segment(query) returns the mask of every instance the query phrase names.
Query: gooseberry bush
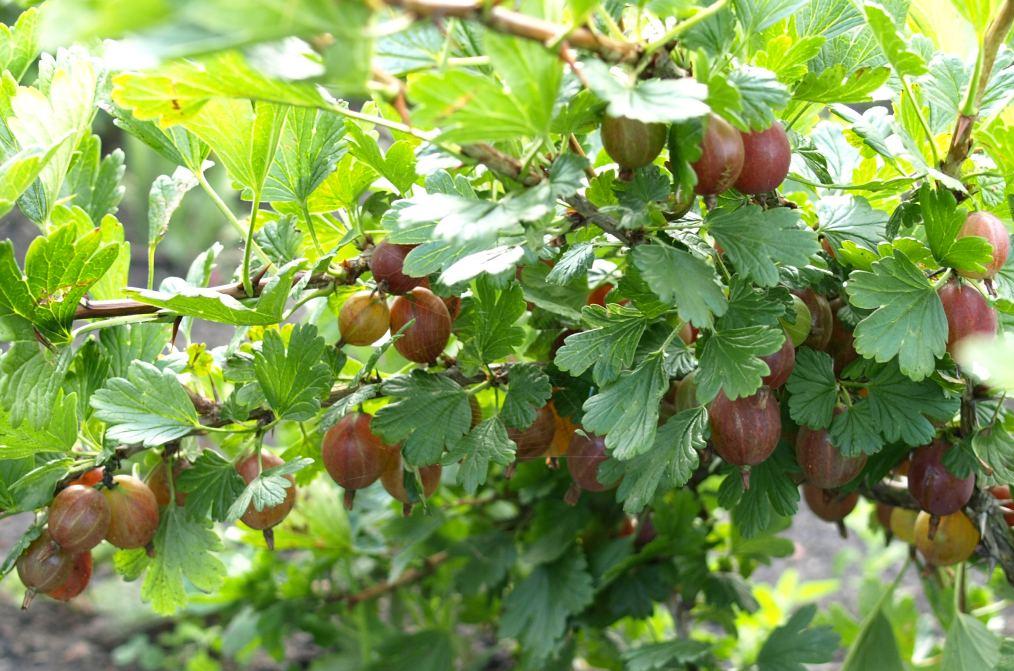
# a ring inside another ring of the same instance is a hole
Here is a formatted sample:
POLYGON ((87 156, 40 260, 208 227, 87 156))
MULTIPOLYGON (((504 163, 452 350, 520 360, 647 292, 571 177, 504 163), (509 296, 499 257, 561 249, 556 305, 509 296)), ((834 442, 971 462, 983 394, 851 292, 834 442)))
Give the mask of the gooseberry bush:
POLYGON ((642 2, 424 0, 52 1, 17 10, 0 32, 0 213, 35 237, 26 248, 0 241, 0 517, 35 513, 0 574, 16 573, 30 597, 71 600, 86 590, 94 568, 139 583, 138 596, 158 614, 231 621, 279 658, 289 638, 306 631, 333 669, 793 669, 829 662, 851 669, 955 668, 1008 668, 1014 645, 987 626, 1014 580, 1009 484, 1014 480, 1014 415, 1004 402, 1014 385, 1014 261, 1009 255, 1014 186, 1014 52, 1008 46, 1012 0, 909 3, 904 0, 649 0, 642 2), (860 621, 798 603, 766 619, 749 581, 756 568, 793 551, 783 533, 804 502, 820 518, 839 525, 865 498, 870 527, 911 546, 860 621), (926 584, 936 624, 896 633, 892 594, 908 569, 926 584), (176 277, 165 277, 159 259, 210 230, 219 238, 176 277), (120 207, 126 193, 148 193, 146 208, 120 207), (149 184, 138 164, 171 166, 149 184), (208 205, 197 218, 180 208, 196 199, 208 205))

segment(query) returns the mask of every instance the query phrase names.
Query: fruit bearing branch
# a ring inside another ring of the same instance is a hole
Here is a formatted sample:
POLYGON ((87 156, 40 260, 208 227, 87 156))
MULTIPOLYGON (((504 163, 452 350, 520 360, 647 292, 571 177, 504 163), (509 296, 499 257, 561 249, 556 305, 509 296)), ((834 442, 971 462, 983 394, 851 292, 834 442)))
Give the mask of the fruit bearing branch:
MULTIPOLYGON (((162 310, 161 307, 129 299, 104 300, 96 301, 84 299, 75 311, 74 319, 95 319, 137 315, 154 314, 162 310)), ((324 274, 311 275, 307 282, 307 287, 321 287, 329 285, 353 285, 358 277, 368 270, 369 257, 365 253, 358 257, 342 262, 342 275, 337 277, 324 274)), ((241 281, 209 288, 206 290, 239 299, 258 296, 271 279, 262 276, 254 282, 254 295, 249 297, 241 281)), ((293 279, 294 285, 304 279, 306 273, 297 273, 293 279)))
MULTIPOLYGON (((971 520, 975 523, 981 534, 981 544, 990 560, 1001 567, 1009 584, 1014 585, 1014 539, 1006 522, 999 501, 987 491, 976 489, 966 507, 965 511, 971 520)), ((915 510, 919 510, 920 506, 905 487, 883 481, 861 489, 862 494, 870 499, 887 505, 915 510)))
POLYGON ((399 8, 415 16, 437 20, 444 17, 452 17, 478 21, 493 30, 544 43, 548 46, 560 44, 564 39, 572 46, 595 52, 603 59, 614 62, 635 62, 642 54, 642 47, 637 44, 613 39, 596 33, 585 27, 568 27, 510 10, 492 3, 485 3, 480 0, 381 0, 387 5, 399 8))

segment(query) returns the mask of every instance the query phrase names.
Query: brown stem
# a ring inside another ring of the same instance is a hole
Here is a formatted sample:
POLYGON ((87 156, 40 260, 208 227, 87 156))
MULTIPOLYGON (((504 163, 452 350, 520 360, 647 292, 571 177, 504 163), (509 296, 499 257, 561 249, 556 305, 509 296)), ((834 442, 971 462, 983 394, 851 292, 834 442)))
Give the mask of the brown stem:
MULTIPOLYGON (((973 494, 964 511, 981 532, 981 549, 991 562, 991 567, 998 563, 1002 569, 1009 584, 1014 585, 1014 537, 1004 518, 1000 502, 987 491, 977 489, 973 494)), ((870 487, 860 488, 861 493, 869 499, 890 505, 909 509, 918 510, 919 506, 905 487, 887 482, 880 482, 870 487)))
POLYGON ((488 144, 479 143, 477 144, 464 145, 461 149, 464 155, 481 163, 498 174, 506 176, 519 182, 526 186, 533 186, 541 182, 543 178, 539 174, 530 173, 521 177, 522 166, 520 161, 488 144))
POLYGON ((634 231, 627 231, 620 228, 615 220, 599 211, 594 205, 583 196, 575 195, 564 200, 572 209, 574 214, 582 222, 591 223, 630 246, 638 244, 641 237, 634 231))
POLYGON ((972 110, 964 110, 958 116, 947 155, 941 167, 942 172, 956 179, 960 173, 961 165, 972 150, 972 134, 978 114, 978 109, 983 95, 988 85, 998 52, 1014 22, 1014 0, 1005 0, 993 18, 983 38, 981 61, 978 81, 968 85, 975 87, 972 110))
POLYGON ((404 586, 414 583, 430 575, 442 564, 450 558, 449 552, 442 551, 425 558, 423 567, 416 569, 410 569, 401 574, 397 580, 380 582, 356 593, 331 595, 327 600, 346 603, 351 606, 375 598, 404 586))
MULTIPOLYGON (((95 319, 134 315, 153 314, 163 309, 159 307, 130 299, 105 300, 95 301, 84 299, 75 312, 74 319, 95 319)), ((307 282, 307 287, 321 287, 329 284, 342 285, 353 284, 359 276, 368 270, 368 255, 363 255, 342 263, 345 273, 343 277, 335 278, 328 275, 312 275, 307 282)), ((210 287, 209 290, 239 299, 248 297, 240 281, 234 283, 210 287)), ((258 296, 271 279, 262 277, 254 284, 254 294, 258 296)), ((305 273, 297 273, 293 280, 294 284, 304 278, 305 273)))
POLYGON ((550 47, 554 47, 565 39, 572 46, 597 53, 603 59, 612 62, 637 62, 642 52, 642 45, 613 39, 595 33, 584 27, 571 28, 484 2, 480 0, 381 0, 388 5, 400 8, 416 16, 436 20, 447 17, 452 17, 477 21, 493 30, 540 42, 550 47))

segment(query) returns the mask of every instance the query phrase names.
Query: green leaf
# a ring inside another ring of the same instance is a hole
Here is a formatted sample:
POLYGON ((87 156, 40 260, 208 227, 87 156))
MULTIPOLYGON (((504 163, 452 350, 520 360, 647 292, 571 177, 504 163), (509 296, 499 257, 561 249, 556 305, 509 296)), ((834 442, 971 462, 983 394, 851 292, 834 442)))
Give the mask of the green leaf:
POLYGON ((564 286, 578 278, 585 278, 593 263, 595 256, 595 251, 592 243, 579 243, 567 249, 557 261, 545 279, 547 283, 564 286))
POLYGON ((8 70, 16 80, 20 81, 39 54, 40 50, 39 35, 39 13, 37 8, 31 7, 21 13, 12 27, 0 26, 0 69, 8 70))
POLYGON ((819 71, 810 71, 796 87, 793 95, 794 99, 808 102, 829 104, 834 103, 849 104, 869 101, 874 91, 878 90, 890 78, 891 70, 886 67, 861 68, 850 72, 840 63, 819 71))
POLYGON ((582 318, 582 311, 587 299, 588 285, 585 277, 576 277, 566 285, 551 284, 546 281, 550 270, 544 264, 536 263, 522 267, 521 280, 525 299, 542 309, 576 322, 582 318))
POLYGON ((880 671, 901 671, 905 669, 891 623, 885 615, 882 609, 878 607, 875 611, 869 614, 864 621, 858 636, 853 643, 842 667, 842 671, 865 671, 876 668, 880 671))
POLYGON ((631 78, 623 82, 615 76, 607 65, 597 60, 585 60, 582 69, 590 89, 608 104, 608 115, 615 117, 625 117, 649 123, 676 123, 703 116, 709 112, 709 107, 704 101, 707 97, 707 87, 691 78, 673 79, 652 79, 639 81, 631 78))
POLYGON ((992 246, 986 239, 978 236, 957 237, 965 221, 966 213, 957 208, 957 202, 950 190, 942 188, 932 189, 925 183, 918 194, 927 240, 934 257, 944 266, 952 267, 960 271, 983 272, 992 259, 992 246))
POLYGON ((279 418, 300 421, 309 420, 318 412, 322 399, 331 388, 331 371, 323 361, 325 344, 323 338, 319 337, 315 326, 308 324, 299 324, 292 330, 286 346, 278 330, 265 330, 261 351, 254 351, 254 371, 268 404, 279 418))
POLYGON ((790 16, 807 4, 807 0, 734 0, 733 5, 737 16, 744 29, 745 34, 752 35, 790 16))
POLYGON ((56 355, 34 341, 15 342, 0 358, 0 404, 9 414, 7 420, 11 428, 18 428, 26 419, 31 427, 41 428, 50 421, 53 406, 71 360, 72 351, 68 347, 56 355))
POLYGON ((623 653, 624 667, 625 671, 669 671, 702 662, 708 658, 710 648, 706 643, 689 639, 676 639, 667 642, 647 644, 628 649, 623 653))
POLYGON ((112 117, 115 125, 140 140, 174 165, 185 166, 193 172, 200 170, 209 152, 209 147, 194 134, 179 126, 164 129, 154 122, 139 120, 127 110, 112 104, 104 103, 100 105, 104 111, 112 117))
POLYGON ((789 413, 793 420, 802 425, 817 429, 823 429, 830 426, 837 397, 837 386, 831 356, 823 352, 819 352, 807 347, 801 347, 796 352, 795 366, 785 386, 789 393, 789 413))
POLYGON ((757 67, 743 66, 728 73, 726 82, 739 92, 739 104, 735 111, 729 110, 728 119, 744 129, 763 130, 771 126, 775 120, 774 110, 783 108, 790 101, 790 95, 785 85, 778 81, 771 71, 757 67))
POLYGON ((562 347, 557 351, 554 361, 557 367, 578 377, 593 366, 593 377, 600 386, 613 380, 632 365, 637 348, 648 322, 639 311, 623 306, 613 304, 606 307, 596 305, 586 306, 582 312, 584 322, 589 326, 589 330, 567 336, 562 347))
POLYGON ((172 175, 161 175, 155 179, 149 192, 148 203, 148 247, 154 247, 164 238, 168 231, 169 223, 173 213, 180 205, 185 194, 197 185, 197 178, 188 170, 182 167, 176 169, 172 175))
POLYGON ((187 493, 186 511, 197 518, 204 518, 210 515, 216 521, 223 522, 227 519, 229 509, 245 490, 246 486, 233 463, 212 450, 203 450, 191 466, 180 474, 175 483, 180 490, 187 493))
POLYGON ((414 671, 444 671, 453 668, 456 655, 454 640, 446 630, 428 629, 413 633, 398 633, 385 639, 377 646, 380 659, 368 666, 365 671, 401 671, 410 668, 414 671))
POLYGON ((0 459, 17 459, 34 456, 39 453, 54 452, 68 452, 77 441, 78 429, 77 395, 72 393, 64 397, 61 393, 57 393, 50 418, 46 423, 38 427, 32 427, 29 423, 23 422, 16 427, 12 426, 7 412, 0 408, 0 459))
MULTIPOLYGON (((281 266, 289 263, 299 258, 302 235, 296 227, 294 218, 290 216, 281 216, 264 223, 255 234, 255 241, 274 263, 281 266)), ((205 283, 190 282, 188 277, 188 283, 201 286, 205 283)))
POLYGON ((1000 640, 998 636, 987 629, 986 625, 974 617, 960 611, 955 614, 947 631, 946 640, 943 647, 943 659, 941 663, 941 671, 963 671, 967 669, 994 669, 1000 658, 1000 640))
MULTIPOLYGON (((347 124, 346 128, 350 154, 393 184, 400 194, 406 193, 417 180, 416 159, 412 144, 404 140, 396 141, 387 148, 386 155, 382 155, 377 133, 368 133, 355 124, 347 124)), ((343 174, 340 181, 347 181, 347 174, 343 174)))
POLYGON ((935 423, 946 422, 954 417, 959 407, 959 399, 947 397, 941 387, 932 380, 913 381, 901 373, 895 361, 868 374, 867 397, 856 402, 842 414, 835 417, 831 425, 831 438, 846 457, 861 453, 871 454, 880 450, 884 443, 902 442, 913 447, 928 444, 936 433, 935 423))
POLYGON ((178 314, 208 321, 238 325, 272 325, 281 321, 293 279, 302 261, 290 263, 278 269, 278 273, 270 278, 257 298, 243 302, 219 291, 193 286, 176 278, 170 278, 162 284, 162 290, 154 291, 129 289, 125 292, 128 297, 143 303, 165 309, 178 314))
POLYGON ((707 221, 709 231, 723 248, 738 270, 761 286, 775 286, 779 280, 779 265, 802 267, 819 251, 819 244, 813 231, 800 225, 800 216, 797 211, 786 208, 774 208, 765 210, 755 205, 750 205, 734 210, 719 208, 709 215, 707 221))
POLYGON ((539 42, 490 31, 484 37, 484 48, 491 61, 494 70, 504 81, 511 96, 520 101, 533 127, 538 129, 541 134, 548 132, 563 73, 563 65, 557 54, 539 42))
POLYGON ((792 477, 797 468, 790 450, 779 449, 770 457, 760 464, 750 467, 750 487, 744 491, 741 473, 735 469, 725 477, 720 486, 718 496, 719 504, 732 511, 735 527, 744 538, 752 538, 769 532, 777 517, 792 517, 798 509, 799 491, 792 477))
POLYGON ((524 314, 526 307, 522 288, 518 282, 511 282, 501 289, 497 287, 487 274, 473 282, 471 298, 466 299, 459 319, 455 321, 456 332, 464 345, 457 358, 468 375, 487 364, 511 355, 522 344, 525 335, 523 329, 515 324, 524 314))
POLYGON ((519 429, 527 428, 535 421, 538 409, 544 406, 552 394, 552 386, 548 377, 536 364, 523 363, 511 366, 509 384, 500 415, 507 426, 519 429))
POLYGON ((617 460, 625 460, 650 450, 656 437, 660 401, 669 385, 669 376, 664 369, 662 352, 654 352, 642 360, 634 370, 624 373, 616 380, 601 387, 600 391, 583 404, 584 413, 583 425, 587 431, 605 436, 606 446, 617 460))
POLYGON ((90 56, 82 48, 60 51, 54 61, 50 61, 49 80, 44 92, 35 87, 20 87, 9 100, 9 112, 5 114, 5 124, 21 149, 38 148, 51 155, 39 174, 38 188, 35 194, 31 191, 22 198, 22 211, 41 226, 60 198, 61 191, 80 139, 89 132, 95 108, 98 73, 90 56))
POLYGON ((110 267, 96 283, 89 289, 90 297, 99 300, 117 299, 123 297, 125 288, 128 282, 131 256, 131 247, 130 242, 125 241, 124 227, 114 216, 108 215, 102 218, 99 228, 102 244, 107 245, 117 250, 115 258, 110 267))
POLYGON ((304 202, 333 171, 345 149, 343 139, 345 131, 343 119, 334 113, 306 108, 292 108, 286 112, 284 125, 264 186, 262 197, 267 200, 304 202))
POLYGON ((191 585, 198 590, 207 593, 214 592, 221 586, 226 574, 225 565, 211 553, 222 550, 222 542, 212 529, 210 520, 197 520, 185 516, 180 508, 169 506, 161 512, 160 525, 153 542, 155 554, 142 587, 141 595, 144 600, 150 602, 153 610, 160 615, 172 615, 187 604, 186 584, 191 585))
POLYGON ((781 82, 790 84, 806 76, 808 72, 807 63, 819 54, 826 40, 825 36, 813 35, 796 39, 786 34, 779 34, 768 39, 764 50, 756 53, 754 57, 755 64, 772 71, 781 82))
MULTIPOLYGON (((649 451, 623 463, 624 476, 617 489, 617 499, 623 502, 625 512, 635 515, 649 505, 660 488, 669 489, 681 487, 686 484, 699 464, 699 451, 704 449, 706 442, 704 437, 707 424, 707 412, 702 406, 681 412, 669 419, 657 432, 653 445, 649 451)), ((604 465, 602 469, 606 475, 608 466, 604 465)))
POLYGON ((833 249, 839 249, 845 241, 850 241, 871 250, 877 249, 877 245, 885 239, 885 229, 889 218, 886 212, 873 209, 865 198, 848 196, 825 196, 818 201, 817 208, 819 223, 818 232, 827 238, 833 249))
POLYGON ((792 307, 792 298, 787 289, 779 287, 768 289, 759 289, 741 278, 734 278, 730 290, 728 309, 718 322, 718 331, 760 325, 776 327, 780 321, 792 307))
POLYGON ((466 558, 466 564, 456 573, 455 582, 465 595, 477 594, 484 590, 488 590, 500 584, 507 576, 508 572, 515 564, 517 556, 513 534, 500 531, 493 531, 480 535, 472 535, 459 542, 454 549, 454 554, 466 558))
POLYGON ((34 146, 23 149, 6 159, 0 166, 0 216, 6 215, 14 206, 18 199, 33 183, 60 146, 58 144, 48 148, 34 146))
POLYGON ((708 403, 722 390, 731 400, 752 395, 761 385, 762 378, 771 371, 760 358, 777 352, 785 341, 785 330, 758 326, 716 331, 707 336, 700 351, 700 367, 696 378, 698 399, 708 403))
POLYGON ((130 366, 135 360, 154 361, 168 343, 171 335, 171 328, 168 324, 148 323, 124 325, 101 329, 98 340, 102 353, 108 361, 110 377, 126 377, 130 366))
POLYGON ((428 72, 410 80, 408 94, 415 104, 412 114, 413 123, 426 127, 439 127, 441 131, 439 138, 441 142, 467 143, 504 141, 525 137, 535 137, 544 133, 546 120, 543 109, 532 108, 514 92, 506 92, 501 84, 492 77, 463 69, 449 69, 428 72))
POLYGON ((551 564, 540 564, 523 580, 518 583, 504 601, 499 633, 501 637, 516 638, 529 655, 536 659, 545 659, 554 651, 565 633, 568 618, 580 612, 592 602, 594 591, 591 577, 587 571, 587 563, 582 552, 578 550, 567 554, 551 564))
POLYGON ((875 454, 883 448, 884 442, 872 413, 871 405, 861 400, 834 417, 830 429, 831 442, 845 455, 875 454))
POLYGON ((185 128, 207 143, 221 161, 234 183, 255 193, 261 192, 278 145, 281 130, 287 115, 284 107, 266 102, 253 103, 244 99, 216 98, 207 102, 190 118, 185 119, 185 128))
POLYGON ((998 481, 1014 481, 1014 435, 1001 425, 997 424, 978 431, 972 438, 972 446, 976 455, 991 468, 998 481))
POLYGON ((816 606, 812 604, 799 609, 784 625, 777 628, 771 633, 758 654, 756 664, 759 671, 806 671, 807 665, 829 662, 834 658, 839 642, 838 636, 829 626, 809 627, 816 612, 816 606))
POLYGON ((9 240, 0 242, 0 317, 15 316, 28 321, 44 336, 53 341, 62 342, 69 338, 71 323, 79 302, 86 294, 89 288, 103 276, 117 258, 119 251, 117 246, 103 245, 101 229, 93 229, 78 238, 75 223, 69 223, 44 236, 34 238, 26 253, 24 276, 18 268, 14 256, 13 246, 9 240))
POLYGON ((863 356, 883 363, 897 356, 903 373, 917 382, 934 372, 936 359, 945 353, 948 328, 942 304, 930 282, 914 263, 902 252, 895 251, 893 256, 885 257, 874 263, 871 271, 853 271, 846 287, 851 302, 855 307, 875 311, 860 321, 854 332, 856 351, 863 356))
POLYGON ((691 322, 700 329, 712 327, 714 317, 723 315, 727 308, 726 300, 713 268, 701 259, 685 251, 662 245, 639 245, 633 251, 633 260, 647 284, 662 300, 676 306, 682 320, 691 322))
POLYGON ((104 157, 101 156, 101 140, 98 135, 86 135, 79 145, 66 177, 62 193, 72 195, 69 205, 82 209, 93 222, 99 221, 105 216, 114 214, 125 193, 125 188, 122 183, 125 170, 124 162, 125 156, 121 149, 115 149, 104 157))
POLYGON ((403 443, 403 455, 408 464, 420 466, 437 463, 445 449, 450 449, 470 430, 471 412, 466 394, 458 384, 444 376, 428 374, 421 370, 415 370, 409 375, 390 378, 383 382, 383 393, 397 399, 378 411, 370 427, 381 436, 388 445, 403 443))
POLYGON ((879 3, 867 1, 863 7, 867 24, 888 61, 899 76, 918 76, 927 72, 926 62, 920 54, 912 50, 902 37, 890 14, 879 3))
MULTIPOLYGON (((330 109, 333 105, 317 85, 305 82, 285 82, 271 78, 252 68, 237 51, 224 51, 201 60, 177 60, 152 70, 119 74, 113 78, 112 98, 117 105, 132 111, 135 118, 141 121, 158 119, 164 128, 185 121, 189 124, 205 106, 218 104, 221 100, 248 100, 252 91, 256 92, 258 101, 303 107, 330 109)), ((246 134, 244 149, 250 152, 250 157, 266 158, 265 153, 254 148, 261 147, 262 129, 252 134, 246 134)), ((221 120, 238 128, 251 128, 240 118, 230 119, 225 115, 221 120)), ((257 179, 247 174, 243 178, 257 179)), ((257 128, 263 129, 265 125, 257 124, 257 128)), ((202 127, 211 128, 206 122, 202 127)))
POLYGON ((490 462, 505 466, 513 462, 516 447, 507 434, 503 420, 499 417, 492 417, 481 422, 474 428, 448 452, 446 459, 449 463, 460 462, 457 473, 458 481, 469 494, 474 494, 487 479, 490 462))
POLYGON ((95 416, 109 425, 106 434, 108 438, 126 443, 140 443, 148 447, 160 445, 181 438, 200 426, 197 413, 189 396, 171 370, 161 371, 153 365, 144 361, 138 360, 130 364, 126 377, 113 377, 91 397, 90 404, 95 410, 95 416))
POLYGON ((465 189, 458 189, 442 183, 450 178, 444 174, 439 181, 433 179, 427 180, 428 193, 395 202, 382 219, 383 226, 393 232, 392 241, 402 243, 429 243, 413 250, 406 259, 405 271, 419 275, 418 268, 412 270, 410 263, 437 247, 453 242, 457 248, 477 244, 465 252, 454 255, 439 267, 444 268, 467 254, 491 248, 501 234, 518 234, 523 232, 522 222, 536 221, 555 211, 555 200, 573 195, 583 183, 586 160, 573 154, 567 154, 554 161, 549 179, 522 191, 516 191, 495 202, 478 198, 467 184, 465 189))

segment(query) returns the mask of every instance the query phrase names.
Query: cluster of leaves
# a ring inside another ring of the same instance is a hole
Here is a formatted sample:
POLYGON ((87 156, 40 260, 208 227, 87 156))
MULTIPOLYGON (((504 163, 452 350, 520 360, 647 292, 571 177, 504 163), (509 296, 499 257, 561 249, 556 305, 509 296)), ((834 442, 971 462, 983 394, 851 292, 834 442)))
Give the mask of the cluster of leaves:
MULTIPOLYGON (((10 240, 0 246, 0 508, 5 514, 43 509, 60 483, 94 464, 150 466, 165 455, 193 462, 176 483, 188 502, 164 510, 153 552, 118 551, 114 566, 160 614, 177 612, 197 592, 211 593, 255 624, 264 646, 281 653, 283 635, 305 624, 336 657, 355 668, 446 668, 478 654, 463 624, 478 623, 513 641, 521 668, 566 668, 579 655, 611 669, 711 668, 730 656, 737 615, 759 608, 745 581, 757 564, 792 551, 777 535, 799 506, 790 444, 753 469, 750 488, 708 448, 708 404, 721 393, 733 400, 756 394, 793 315, 791 293, 810 289, 836 300, 834 317, 853 330, 858 359, 837 375, 831 355, 803 346, 781 398, 787 427, 826 428, 843 455, 872 455, 856 486, 876 482, 910 449, 957 428, 966 381, 946 351, 948 329, 938 287, 951 273, 982 271, 993 251, 982 238, 956 238, 971 208, 1006 216, 1014 197, 1014 139, 1003 114, 1014 92, 1014 52, 1002 48, 976 110, 975 153, 954 175, 940 169, 940 155, 980 74, 976 64, 934 50, 933 36, 906 31, 907 3, 839 0, 738 0, 713 4, 529 2, 507 22, 482 12, 438 25, 351 0, 241 3, 226 1, 113 3, 51 0, 0 31, 4 84, 0 93, 0 214, 17 210, 39 233, 20 261, 10 240), (387 339, 372 348, 343 347, 335 315, 353 288, 378 288, 365 267, 379 237, 412 247, 402 269, 443 297, 463 297, 445 360, 411 368, 387 339), (368 489, 346 517, 320 467, 322 434, 356 408, 373 414, 372 431, 399 449, 408 470, 443 465, 441 493, 401 520, 382 496, 368 489), (730 193, 689 204, 705 119, 713 112, 746 133, 784 120, 793 148, 792 172, 780 191, 791 203, 730 193), (597 477, 617 487, 566 507, 567 470, 515 461, 515 431, 528 428, 548 401, 561 423, 604 438, 609 457, 597 477), (147 225, 148 287, 128 288, 131 250, 118 219, 126 157, 119 148, 103 156, 98 125, 114 124, 174 167, 151 184, 147 225), (218 526, 285 500, 292 477, 302 493, 292 520, 275 531, 279 551, 313 555, 309 569, 282 569, 261 557, 244 576, 227 576, 218 526), (200 224, 172 219, 183 200, 204 194, 243 241, 238 263, 217 243, 194 260, 185 277, 153 282, 160 243, 200 224), (669 126, 667 153, 646 167, 621 172, 601 149, 598 125, 605 114, 669 126), (620 24, 667 37, 631 53, 545 45, 506 25, 547 26, 583 25, 619 40, 620 24), (390 597, 426 604, 409 611, 361 603, 358 632, 328 616, 361 583, 408 576, 421 584, 390 597), (267 444, 286 461, 245 485, 235 470, 236 458, 267 444), (233 326, 231 340, 207 345, 191 331, 199 321, 233 326), (693 371, 696 401, 674 412, 669 392, 693 371), (125 69, 127 47, 151 56, 150 69, 125 69), (222 198, 206 175, 223 170, 235 197, 222 198), (718 625, 682 635, 685 614, 718 625), (603 305, 587 304, 590 288, 612 286, 603 305), (655 537, 621 532, 635 516, 655 537), (335 98, 371 95, 357 110, 335 98), (860 111, 848 106, 877 99, 893 103, 860 111), (378 649, 351 644, 363 637, 383 639, 378 649), (478 400, 484 418, 472 423, 471 399, 478 400), (287 570, 281 587, 267 575, 287 570), (433 599, 451 589, 460 599, 433 599)), ((829 661, 839 640, 807 606, 738 657, 764 671, 829 661)), ((954 466, 1000 480, 1014 478, 1014 415, 995 402, 979 404, 981 430, 963 435, 954 466)), ((999 657, 1000 643, 977 619, 959 612, 950 623, 946 652, 960 666, 984 640, 999 657)), ((1014 324, 1014 261, 1009 261, 991 288, 1004 330, 1014 324)), ((860 669, 878 626, 879 609, 863 626, 847 662, 860 669)), ((991 3, 979 2, 965 17, 981 39, 991 3)))

